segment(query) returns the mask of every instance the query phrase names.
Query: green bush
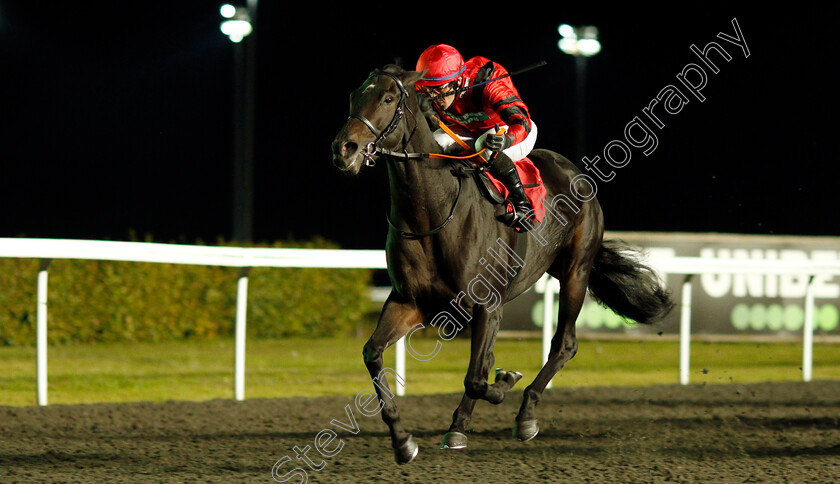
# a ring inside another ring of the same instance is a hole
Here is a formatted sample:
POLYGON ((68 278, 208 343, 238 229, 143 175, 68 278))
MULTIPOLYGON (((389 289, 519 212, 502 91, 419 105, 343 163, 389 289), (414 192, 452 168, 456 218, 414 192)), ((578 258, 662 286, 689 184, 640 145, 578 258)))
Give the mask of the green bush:
MULTIPOLYGON (((48 312, 48 333, 50 343, 82 343, 116 341, 157 341, 188 338, 210 338, 233 335, 234 329, 238 268, 85 260, 53 260, 49 267, 48 312)), ((250 337, 290 337, 343 336, 351 333, 368 308, 372 271, 365 269, 252 268, 249 277, 247 329, 250 337)), ((35 341, 37 276, 39 260, 0 258, 0 345, 33 345, 35 341)), ((304 243, 278 243, 257 245, 263 247, 338 248, 333 244, 320 239, 304 243)))

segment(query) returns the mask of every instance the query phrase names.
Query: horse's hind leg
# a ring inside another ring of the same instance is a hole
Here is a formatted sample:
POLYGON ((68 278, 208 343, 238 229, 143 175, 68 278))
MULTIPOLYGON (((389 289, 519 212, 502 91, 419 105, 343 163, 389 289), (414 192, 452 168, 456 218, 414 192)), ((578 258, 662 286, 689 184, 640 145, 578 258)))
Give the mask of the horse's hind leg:
MULTIPOLYGON (((392 373, 392 378, 397 379, 396 372, 384 367, 383 362, 383 352, 402 337, 413 327, 422 321, 421 315, 417 308, 411 305, 395 301, 392 294, 385 303, 376 328, 364 347, 363 354, 365 364, 372 378, 377 395, 380 401, 382 419, 389 428, 396 459, 399 464, 405 464, 411 462, 418 453, 418 448, 411 435, 403 430, 400 420, 400 414, 395 402, 386 377, 387 373, 392 373)), ((395 385, 401 384, 395 380, 395 385)))
POLYGON ((591 251, 574 258, 553 266, 548 272, 560 281, 558 327, 552 340, 547 361, 532 383, 524 390, 523 399, 514 428, 514 436, 523 441, 531 440, 539 431, 535 409, 547 384, 555 375, 576 353, 578 346, 575 331, 575 322, 583 303, 587 288, 592 259, 587 254, 591 251))
POLYGON ((494 384, 488 384, 487 377, 495 361, 493 352, 501 318, 501 308, 492 314, 483 309, 477 309, 473 317, 472 327, 471 356, 468 370, 464 381, 466 391, 459 406, 453 414, 453 422, 444 438, 441 449, 457 449, 466 447, 467 438, 464 433, 471 419, 471 415, 477 399, 483 399, 495 404, 501 403, 504 399, 505 393, 512 388, 522 375, 517 372, 496 371, 494 384))

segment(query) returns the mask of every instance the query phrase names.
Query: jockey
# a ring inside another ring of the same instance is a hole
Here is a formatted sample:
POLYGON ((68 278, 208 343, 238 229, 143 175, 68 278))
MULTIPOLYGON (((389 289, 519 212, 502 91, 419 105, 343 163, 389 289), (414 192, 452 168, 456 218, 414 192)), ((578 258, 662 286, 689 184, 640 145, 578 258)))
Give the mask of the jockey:
MULTIPOLYGON (((489 170, 491 174, 505 185, 509 193, 508 200, 514 211, 505 215, 504 223, 524 229, 520 222, 531 208, 513 162, 523 159, 534 147, 537 135, 537 127, 530 118, 527 107, 521 99, 509 76, 471 89, 469 87, 509 73, 499 64, 484 57, 477 56, 465 61, 457 49, 445 44, 429 46, 418 58, 416 71, 425 71, 423 78, 415 83, 416 90, 433 98, 451 91, 452 95, 435 99, 433 105, 440 117, 459 138, 475 146, 477 152, 483 147, 496 154, 489 170), (501 124, 505 131, 501 136, 496 134, 501 124), (456 89, 470 89, 457 93, 456 89)), ((460 149, 459 144, 440 128, 434 137, 445 153, 452 153, 460 149)))

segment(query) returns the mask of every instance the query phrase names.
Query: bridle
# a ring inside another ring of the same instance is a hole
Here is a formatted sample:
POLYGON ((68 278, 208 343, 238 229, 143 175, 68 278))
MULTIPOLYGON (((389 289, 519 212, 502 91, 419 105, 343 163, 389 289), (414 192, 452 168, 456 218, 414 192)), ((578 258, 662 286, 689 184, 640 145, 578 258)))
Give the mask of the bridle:
MULTIPOLYGON (((410 159, 433 158, 463 160, 479 157, 487 148, 483 148, 477 152, 463 156, 456 156, 437 153, 408 153, 404 147, 402 151, 395 151, 386 149, 381 146, 387 137, 395 131, 404 116, 404 109, 414 116, 413 112, 407 104, 408 92, 399 77, 391 73, 380 71, 370 73, 368 79, 377 75, 383 75, 391 78, 396 84, 400 91, 400 99, 395 110, 394 115, 385 130, 381 132, 366 118, 362 114, 351 113, 347 119, 356 119, 360 121, 376 136, 375 140, 367 144, 361 153, 365 159, 364 166, 375 166, 374 156, 381 155, 390 156, 402 161, 406 161, 410 159)), ((470 148, 443 123, 439 121, 439 127, 466 149, 470 148)), ((417 128, 416 123, 414 128, 404 146, 409 144, 417 128)), ((490 165, 475 169, 479 171, 486 171, 490 165)), ((445 93, 446 97, 452 93, 445 93)))
MULTIPOLYGON (((397 128, 404 118, 404 111, 408 111, 414 117, 413 112, 407 104, 408 92, 401 80, 394 74, 382 71, 376 71, 371 73, 368 79, 374 76, 386 76, 391 78, 399 88, 400 98, 395 109, 394 115, 386 128, 380 132, 366 117, 357 113, 351 113, 347 119, 357 119, 367 126, 377 139, 367 144, 361 152, 365 160, 365 166, 375 166, 375 156, 380 155, 390 156, 396 159, 404 161, 412 159, 432 158, 433 153, 408 153, 405 148, 409 143, 416 130, 416 124, 404 146, 403 151, 393 151, 381 147, 383 143, 397 128)), ((458 191, 448 217, 439 225, 431 230, 423 232, 409 232, 401 230, 390 220, 390 216, 386 211, 386 219, 389 224, 398 234, 402 238, 416 240, 442 231, 452 220, 462 192, 462 182, 460 173, 454 172, 458 182, 458 191)), ((447 158, 456 158, 447 156, 447 158)))
MULTIPOLYGON (((375 155, 383 155, 401 157, 405 159, 412 158, 422 158, 424 154, 420 153, 416 153, 410 154, 405 152, 404 148, 402 152, 396 152, 382 148, 382 145, 386 138, 392 134, 397 128, 404 117, 404 110, 414 115, 407 103, 408 92, 401 80, 396 75, 382 71, 376 71, 371 73, 368 79, 374 76, 386 76, 391 78, 400 90, 400 97, 393 116, 387 127, 381 133, 365 116, 353 112, 347 119, 356 119, 362 122, 374 135, 376 139, 365 146, 361 153, 365 160, 364 166, 375 166, 375 155)), ((408 141, 413 137, 414 131, 413 129, 408 141)))

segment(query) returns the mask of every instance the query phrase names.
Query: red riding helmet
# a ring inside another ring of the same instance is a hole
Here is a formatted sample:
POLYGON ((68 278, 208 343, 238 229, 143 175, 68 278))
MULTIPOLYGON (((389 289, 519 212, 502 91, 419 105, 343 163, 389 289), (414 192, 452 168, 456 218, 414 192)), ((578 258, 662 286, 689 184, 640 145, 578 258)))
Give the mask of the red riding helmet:
POLYGON ((465 70, 466 66, 463 57, 455 48, 445 44, 439 44, 428 47, 420 56, 417 62, 416 69, 418 71, 428 70, 422 78, 414 84, 424 87, 433 87, 442 85, 456 80, 465 70))

